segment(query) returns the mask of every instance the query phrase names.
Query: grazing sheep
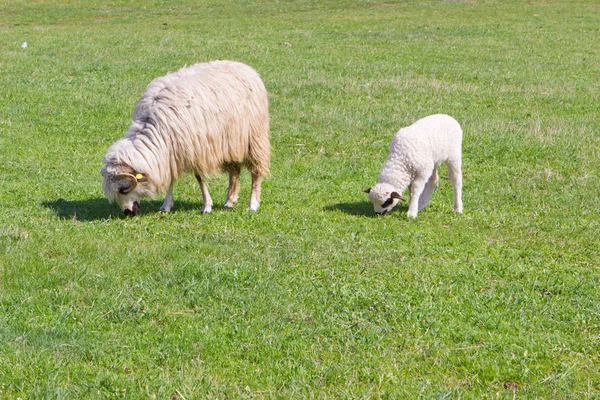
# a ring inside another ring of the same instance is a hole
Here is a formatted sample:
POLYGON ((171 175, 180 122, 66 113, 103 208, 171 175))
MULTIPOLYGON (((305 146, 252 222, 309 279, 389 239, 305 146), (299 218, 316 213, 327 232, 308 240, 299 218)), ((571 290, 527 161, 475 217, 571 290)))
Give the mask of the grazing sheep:
POLYGON ((426 207, 438 182, 438 167, 445 162, 448 167, 449 176, 454 189, 454 211, 461 214, 463 210, 462 199, 462 176, 461 163, 462 131, 459 123, 450 116, 438 114, 426 117, 405 128, 400 129, 393 139, 387 161, 383 166, 376 185, 366 190, 373 204, 376 213, 383 215, 390 211, 400 200, 405 201, 401 194, 409 187, 410 201, 407 216, 415 219, 418 212, 426 207))
POLYGON ((104 178, 103 189, 109 201, 116 200, 127 216, 134 216, 140 213, 139 197, 154 197, 158 194, 166 192, 166 197, 160 211, 169 212, 173 205, 173 183, 186 171, 194 172, 201 188, 203 203, 202 213, 211 213, 213 204, 206 185, 206 178, 224 172, 229 173, 229 188, 224 208, 232 208, 238 200, 241 167, 247 167, 251 173, 252 185, 249 210, 255 211, 259 207, 262 178, 269 173, 270 161, 269 123, 267 92, 258 74, 250 67, 241 63, 229 61, 216 61, 196 64, 152 81, 146 89, 135 108, 132 124, 123 138, 112 145, 107 151, 101 173, 104 178))

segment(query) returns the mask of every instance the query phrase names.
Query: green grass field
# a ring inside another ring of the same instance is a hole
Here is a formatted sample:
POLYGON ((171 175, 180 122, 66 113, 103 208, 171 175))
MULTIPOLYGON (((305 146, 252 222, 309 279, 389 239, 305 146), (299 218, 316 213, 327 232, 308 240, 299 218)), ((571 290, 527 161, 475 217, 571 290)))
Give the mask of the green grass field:
POLYGON ((597 1, 275 1, 47 1, 2 1, 0 13, 0 399, 88 399, 312 398, 316 399, 515 398, 600 399, 600 171, 600 6, 597 1), (192 63, 227 58, 248 63, 260 73, 270 94, 272 176, 264 182, 261 209, 256 213, 247 212, 250 176, 244 171, 239 205, 232 211, 222 210, 228 177, 214 177, 209 186, 216 207, 211 215, 202 215, 200 190, 192 174, 176 184, 173 213, 157 213, 163 198, 142 202, 142 216, 130 219, 103 197, 100 170, 105 150, 125 133, 138 98, 152 79, 192 63), (403 205, 384 217, 377 217, 363 190, 375 183, 396 130, 435 112, 453 115, 463 126, 464 215, 452 213, 452 190, 445 167, 430 206, 410 221, 403 205))

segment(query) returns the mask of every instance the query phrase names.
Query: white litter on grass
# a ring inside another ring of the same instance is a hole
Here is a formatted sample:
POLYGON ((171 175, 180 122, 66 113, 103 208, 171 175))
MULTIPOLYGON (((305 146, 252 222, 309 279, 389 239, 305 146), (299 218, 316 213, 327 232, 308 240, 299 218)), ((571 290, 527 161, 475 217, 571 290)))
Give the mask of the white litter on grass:
POLYGON ((21 45, 22 48, 24 49, 28 47, 28 43, 27 42, 23 42, 21 45))

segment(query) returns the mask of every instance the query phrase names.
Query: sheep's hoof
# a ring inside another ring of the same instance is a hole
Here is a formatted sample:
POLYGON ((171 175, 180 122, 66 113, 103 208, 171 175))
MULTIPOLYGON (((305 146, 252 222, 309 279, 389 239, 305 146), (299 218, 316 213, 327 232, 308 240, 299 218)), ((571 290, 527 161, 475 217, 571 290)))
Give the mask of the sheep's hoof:
POLYGON ((169 213, 171 210, 171 208, 161 207, 159 210, 159 212, 165 213, 169 213))
POLYGON ((231 210, 235 207, 234 206, 233 204, 224 204, 223 207, 223 209, 227 210, 231 210))
POLYGON ((249 211, 253 211, 253 212, 257 211, 260 205, 260 202, 255 199, 251 199, 248 209, 249 211))

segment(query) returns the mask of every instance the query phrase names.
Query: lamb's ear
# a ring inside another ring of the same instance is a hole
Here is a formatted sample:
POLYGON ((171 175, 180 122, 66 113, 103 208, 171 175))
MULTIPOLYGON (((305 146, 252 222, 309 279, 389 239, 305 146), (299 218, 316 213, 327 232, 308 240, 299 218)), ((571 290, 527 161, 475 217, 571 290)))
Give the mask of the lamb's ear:
POLYGON ((126 194, 132 191, 136 188, 137 184, 137 180, 135 176, 131 174, 119 174, 112 179, 119 193, 126 194))
POLYGON ((404 197, 398 193, 394 191, 394 192, 391 193, 391 198, 398 199, 402 201, 406 201, 404 197))
POLYGON ((370 187, 367 189, 363 191, 368 194, 369 192, 370 194, 370 192, 372 188, 373 187, 370 187))

